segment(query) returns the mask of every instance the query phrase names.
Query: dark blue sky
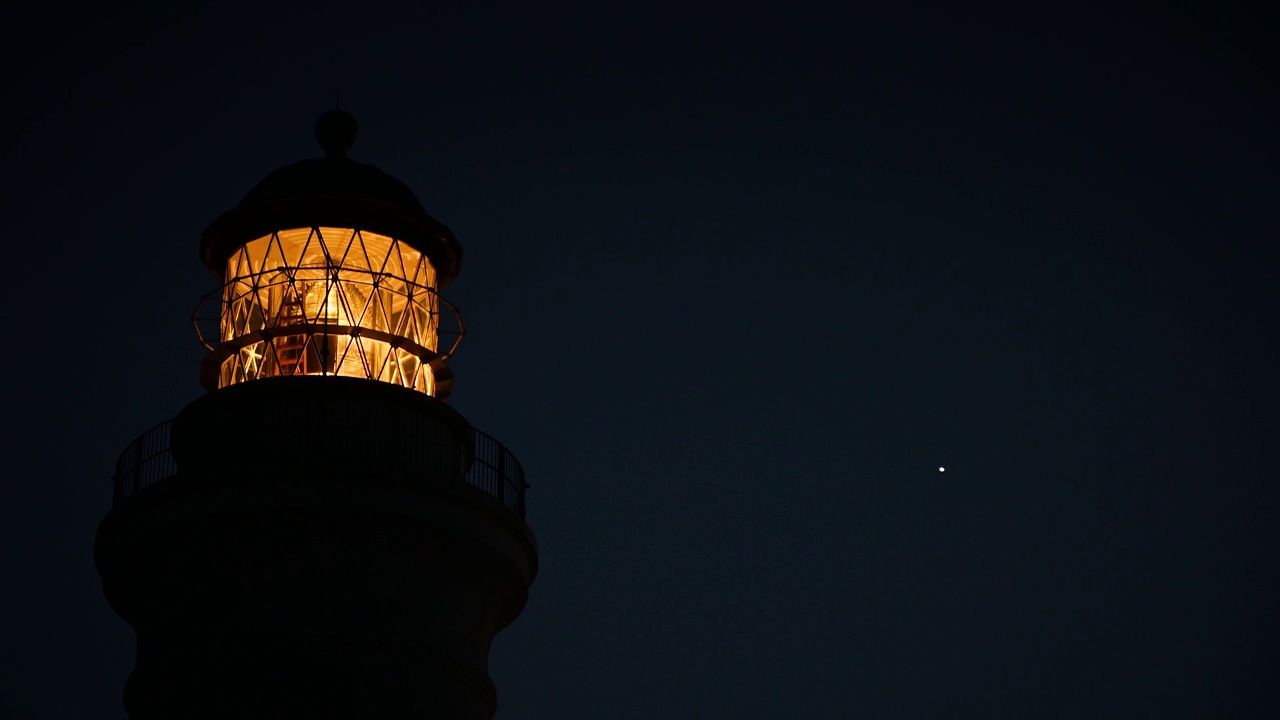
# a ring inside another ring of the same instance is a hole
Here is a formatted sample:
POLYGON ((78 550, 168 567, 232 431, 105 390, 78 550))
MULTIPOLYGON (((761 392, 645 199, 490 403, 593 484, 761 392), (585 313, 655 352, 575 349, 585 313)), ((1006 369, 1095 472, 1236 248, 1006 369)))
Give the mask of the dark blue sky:
POLYGON ((132 631, 106 607, 92 563, 93 530, 110 505, 112 463, 128 441, 197 397, 199 348, 187 318, 213 280, 197 260, 199 232, 272 169, 317 154, 310 128, 338 89, 363 130, 352 156, 402 178, 464 244, 462 274, 445 295, 461 308, 469 332, 455 359, 454 407, 518 454, 532 483, 528 519, 540 539, 542 567, 524 615, 496 641, 492 664, 502 718, 655 717, 1271 717, 1276 711, 1276 482, 1264 454, 1274 447, 1275 238, 1280 101, 1261 15, 1248 4, 1149 3, 1128 8, 850 10, 821 16, 790 9, 443 10, 269 2, 208 4, 179 9, 22 10, 4 31, 5 105, 0 190, 6 208, 11 339, 5 356, 8 480, 3 508, 7 615, 0 714, 17 718, 123 718, 119 694, 132 663, 132 631))

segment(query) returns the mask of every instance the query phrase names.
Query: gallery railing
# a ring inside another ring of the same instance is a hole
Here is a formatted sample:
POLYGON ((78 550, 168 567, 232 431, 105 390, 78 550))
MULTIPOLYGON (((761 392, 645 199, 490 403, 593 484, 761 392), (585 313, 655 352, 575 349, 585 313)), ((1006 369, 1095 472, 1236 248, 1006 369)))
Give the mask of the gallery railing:
MULTIPOLYGON (((168 420, 143 433, 126 448, 117 461, 113 480, 115 487, 113 502, 118 503, 179 474, 171 449, 171 432, 174 420, 168 420)), ((521 516, 525 517, 525 483, 523 470, 515 456, 493 437, 474 429, 474 458, 465 477, 467 483, 498 499, 521 516)))

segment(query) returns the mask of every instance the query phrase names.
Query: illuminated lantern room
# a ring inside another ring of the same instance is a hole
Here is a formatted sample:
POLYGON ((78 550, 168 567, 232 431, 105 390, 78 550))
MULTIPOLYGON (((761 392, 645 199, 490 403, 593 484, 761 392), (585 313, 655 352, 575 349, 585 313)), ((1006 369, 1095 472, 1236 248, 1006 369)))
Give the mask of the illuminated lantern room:
POLYGON ((200 301, 194 319, 201 341, 212 351, 201 366, 201 381, 207 391, 251 381, 296 375, 338 375, 381 381, 445 399, 453 381, 445 362, 463 336, 458 312, 438 294, 458 273, 462 248, 448 228, 429 216, 407 186, 371 165, 355 162, 346 156, 358 135, 354 117, 340 110, 330 110, 316 122, 316 139, 325 152, 324 158, 302 161, 271 173, 234 208, 217 219, 202 235, 201 258, 222 285, 200 301))
POLYGON ((100 525, 93 555, 108 603, 135 630, 137 654, 121 699, 131 720, 257 718, 443 718, 489 720, 497 709, 497 691, 488 671, 491 643, 524 609, 539 564, 536 539, 524 519, 527 484, 518 458, 444 402, 453 382, 445 363, 463 334, 457 313, 439 294, 459 273, 462 251, 452 232, 428 214, 408 187, 375 167, 347 158, 358 133, 354 117, 337 109, 320 116, 315 133, 325 155, 273 171, 202 233, 201 260, 218 281, 194 313, 195 326, 210 352, 200 365, 206 393, 129 444, 116 462, 112 508, 100 525))

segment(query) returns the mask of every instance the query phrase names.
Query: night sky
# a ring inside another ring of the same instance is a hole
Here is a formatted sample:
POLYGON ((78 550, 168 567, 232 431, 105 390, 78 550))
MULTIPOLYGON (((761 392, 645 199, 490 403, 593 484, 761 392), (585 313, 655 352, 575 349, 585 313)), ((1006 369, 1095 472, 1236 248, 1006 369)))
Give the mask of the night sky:
POLYGON ((197 257, 200 232, 273 169, 318 154, 311 127, 338 92, 362 128, 352 156, 401 178, 465 246, 461 276, 444 294, 462 310, 468 333, 451 364, 457 379, 451 405, 518 455, 531 483, 528 519, 540 542, 541 569, 524 614, 495 641, 491 664, 502 718, 1211 718, 1275 716, 1278 627, 1275 424, 1276 257, 1280 110, 1271 34, 1253 5, 1177 3, 1025 9, 921 6, 815 14, 793 8, 444 9, 264 2, 145 9, 114 5, 75 15, 67 6, 4 12, 0 169, 6 255, 4 571, 0 717, 122 720, 121 687, 133 664, 133 631, 107 607, 92 560, 94 530, 111 503, 110 472, 126 444, 197 397, 200 348, 188 321, 199 297, 216 285, 197 257))

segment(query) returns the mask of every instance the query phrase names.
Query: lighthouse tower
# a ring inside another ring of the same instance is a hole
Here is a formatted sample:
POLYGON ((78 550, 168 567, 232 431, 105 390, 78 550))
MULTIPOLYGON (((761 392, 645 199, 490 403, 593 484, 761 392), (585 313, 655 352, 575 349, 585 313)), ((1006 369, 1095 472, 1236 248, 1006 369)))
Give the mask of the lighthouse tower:
POLYGON ((132 720, 336 718, 492 718, 497 693, 487 671, 490 642, 521 613, 537 569, 536 542, 524 519, 526 482, 516 457, 443 402, 454 383, 446 362, 461 337, 461 321, 440 293, 459 273, 462 250, 452 231, 430 216, 407 186, 376 168, 347 158, 358 129, 351 115, 332 109, 317 121, 316 137, 325 154, 274 171, 203 233, 200 256, 219 284, 197 310, 197 329, 210 352, 199 369, 207 393, 127 447, 116 465, 113 506, 99 527, 94 556, 108 602, 137 632, 137 662, 124 687, 124 704, 132 720))

